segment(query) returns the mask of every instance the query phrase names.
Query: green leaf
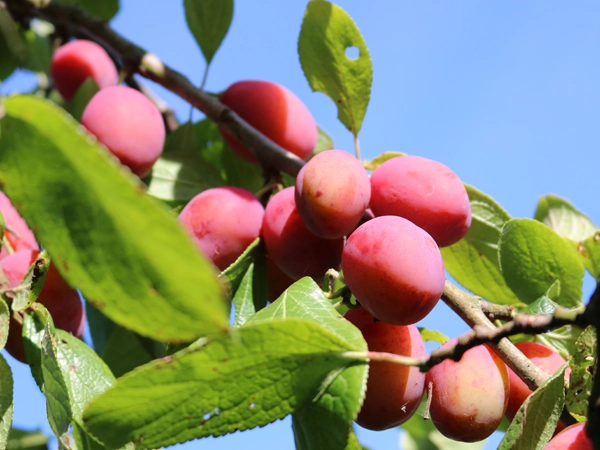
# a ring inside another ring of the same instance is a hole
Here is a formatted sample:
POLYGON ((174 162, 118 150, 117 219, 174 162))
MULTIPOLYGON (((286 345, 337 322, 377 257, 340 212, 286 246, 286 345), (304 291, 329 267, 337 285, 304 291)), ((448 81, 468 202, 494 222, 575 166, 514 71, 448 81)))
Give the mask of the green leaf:
POLYGON ((28 431, 15 428, 12 428, 9 435, 6 450, 48 450, 48 444, 49 438, 40 431, 28 431))
POLYGON ((545 224, 559 235, 575 241, 581 241, 588 238, 598 231, 597 227, 593 223, 588 217, 579 211, 566 200, 553 195, 550 195, 540 198, 535 213, 535 219, 545 224))
POLYGON ((507 285, 503 278, 498 259, 498 243, 503 225, 510 219, 509 214, 496 202, 492 198, 470 186, 465 185, 469 196, 472 213, 472 222, 469 231, 460 241, 448 247, 441 248, 445 267, 452 277, 465 288, 482 297, 494 303, 503 304, 512 304, 519 303, 519 300, 507 285))
POLYGON ((558 304, 551 299, 556 298, 560 295, 560 283, 557 279, 550 287, 546 293, 535 301, 531 303, 521 310, 519 312, 527 314, 536 314, 553 315, 555 311, 558 304))
POLYGON ((91 400, 106 390, 114 384, 115 378, 108 367, 92 349, 79 339, 64 331, 56 329, 56 343, 54 347, 57 357, 57 361, 65 383, 71 407, 73 419, 80 422, 84 409, 91 400))
POLYGON ((595 234, 578 245, 578 250, 585 266, 596 280, 600 280, 600 231, 595 234))
POLYGON ((555 300, 558 304, 568 307, 576 306, 581 304, 584 267, 577 254, 558 234, 540 222, 530 219, 512 219, 506 223, 503 228, 499 243, 499 249, 500 263, 505 281, 523 303, 529 304, 546 293, 549 288, 556 280, 560 281, 560 294, 555 300))
POLYGON ((173 216, 153 199, 142 192, 141 186, 108 155, 104 148, 95 144, 71 118, 50 102, 30 96, 13 96, 5 100, 7 114, 1 121, 0 185, 15 204, 23 205, 20 212, 52 256, 57 268, 70 284, 81 289, 83 295, 114 321, 143 335, 166 341, 191 341, 205 334, 226 328, 228 322, 223 287, 216 277, 211 263, 201 255, 173 216), (36 177, 23 177, 22 173, 36 173, 36 177))
POLYGON ((99 87, 93 78, 88 77, 77 91, 70 102, 65 105, 65 109, 79 122, 87 105, 93 96, 99 91, 99 87))
POLYGON ((103 20, 108 21, 112 19, 119 11, 120 7, 119 0, 78 0, 80 7, 85 10, 89 13, 103 20))
POLYGON ((426 400, 425 395, 416 413, 406 422, 400 427, 403 431, 400 440, 400 448, 404 450, 478 450, 483 448, 486 442, 485 440, 473 443, 467 443, 451 440, 442 435, 434 426, 433 421, 424 419, 423 414, 425 410, 426 400))
POLYGON ((44 333, 46 322, 46 317, 50 315, 43 306, 36 303, 34 311, 28 310, 23 317, 23 328, 22 332, 24 351, 34 379, 41 391, 43 389, 43 377, 41 360, 42 344, 42 340, 44 333))
POLYGON ((199 148, 197 137, 192 124, 188 122, 180 127, 168 136, 163 154, 154 165, 148 187, 148 194, 166 201, 186 203, 201 192, 207 189, 225 184, 223 179, 218 169, 210 163, 205 160, 199 148))
POLYGON ((46 325, 42 336, 41 347, 41 363, 43 378, 43 388, 47 403, 48 419, 51 427, 58 439, 59 443, 59 448, 69 448, 69 437, 68 435, 72 414, 71 406, 65 380, 59 366, 58 359, 56 352, 56 337, 54 334, 54 328, 49 313, 46 318, 46 325))
POLYGON ((200 48, 208 65, 210 64, 215 54, 219 48, 229 29, 233 16, 234 4, 233 0, 184 0, 184 6, 187 25, 200 48))
POLYGON ((14 406, 13 393, 13 379, 12 372, 10 367, 2 355, 0 355, 0 448, 5 449, 8 441, 12 423, 14 406))
MULTIPOLYGON (((357 365, 340 370, 318 400, 307 404, 293 414, 293 428, 297 447, 302 450, 326 448, 332 450, 357 448, 358 441, 352 438, 352 421, 355 419, 364 397, 368 367, 364 365, 357 365)), ((317 323, 349 342, 363 350, 367 349, 362 333, 348 321, 343 319, 331 304, 317 284, 310 277, 305 277, 292 285, 273 303, 253 316, 247 323, 253 323, 278 319, 299 318, 317 323)))
POLYGON ((110 447, 117 447, 131 440, 140 448, 157 448, 211 435, 216 436, 265 425, 289 414, 316 398, 323 388, 322 384, 334 373, 345 367, 365 363, 342 358, 340 353, 358 348, 343 340, 327 329, 308 321, 292 320, 273 320, 244 326, 225 333, 211 336, 191 347, 172 356, 154 361, 120 378, 113 387, 93 401, 84 414, 86 429, 110 447))
MULTIPOLYGON (((2 26, 0 23, 0 55, 3 55, 0 59, 0 81, 6 80, 17 68, 18 64, 17 60, 11 51, 6 40, 1 27, 2 26)), ((0 10, 0 15, 2 14, 2 10, 0 10)))
POLYGON ((29 307, 32 303, 36 301, 40 294, 43 286, 50 263, 50 259, 44 249, 38 256, 27 272, 24 278, 19 285, 15 288, 14 297, 12 301, 11 307, 13 311, 22 311, 29 307))
POLYGON ((111 334, 101 354, 103 360, 113 373, 115 377, 119 377, 139 366, 147 363, 154 359, 152 354, 148 350, 142 343, 137 334, 120 326, 116 325, 111 334))
POLYGON ((546 445, 553 435, 564 404, 564 374, 567 364, 565 364, 538 389, 527 398, 517 413, 499 446, 497 450, 542 450, 546 445))
POLYGON ((72 434, 75 441, 77 450, 105 450, 105 447, 88 434, 85 429, 75 422, 72 429, 72 434))
POLYGON ((230 186, 234 186, 246 189, 252 192, 256 192, 262 187, 263 183, 262 169, 259 165, 251 163, 240 157, 231 150, 225 143, 216 124, 208 119, 204 119, 194 124, 193 128, 198 147, 203 159, 219 170, 224 185, 230 186))
POLYGON ((338 108, 338 119, 356 136, 360 130, 369 102, 373 73, 369 52, 359 30, 353 20, 342 8, 327 1, 313 0, 308 3, 301 29, 298 44, 298 51, 302 68, 312 90, 324 93, 332 99, 338 108), (358 50, 358 56, 347 56, 347 51, 358 50))
POLYGON ((11 313, 7 304, 1 297, 0 300, 0 351, 5 347, 9 331, 10 315, 11 313))
POLYGON ((30 29, 26 30, 21 33, 23 40, 27 47, 27 59, 23 67, 31 71, 44 74, 49 75, 52 55, 52 47, 50 39, 50 34, 54 31, 54 27, 47 22, 39 21, 32 21, 30 29))
POLYGON ((565 404, 568 410, 579 422, 587 420, 588 408, 588 400, 591 394, 593 381, 593 376, 596 372, 597 360, 597 339, 595 330, 592 326, 588 326, 580 335, 575 344, 575 351, 572 358, 569 361, 571 372, 569 380, 569 386, 566 392, 565 404))
POLYGON ((2 70, 5 74, 11 68, 13 63, 18 66, 22 66, 26 64, 28 57, 28 49, 27 44, 19 32, 19 29, 6 8, 0 8, 0 41, 3 41, 5 46, 8 51, 1 54, 3 55, 2 60, 7 59, 8 65, 2 70))
POLYGON ((266 306, 267 302, 266 267, 266 250, 263 244, 258 237, 232 265, 222 272, 220 277, 228 282, 232 296, 232 300, 235 307, 235 319, 234 326, 241 326, 252 315, 266 306))
POLYGON ((406 156, 406 154, 401 152, 395 152, 389 151, 391 152, 385 152, 377 156, 373 159, 369 161, 363 161, 363 165, 365 169, 369 171, 373 171, 382 164, 387 161, 394 158, 402 156, 406 156))
POLYGON ((443 345, 444 344, 449 341, 449 337, 438 331, 425 328, 419 326, 418 329, 424 342, 433 341, 443 345))
POLYGON ((317 126, 318 135, 317 142, 313 151, 313 155, 314 155, 323 151, 328 150, 334 149, 334 141, 321 127, 317 126))

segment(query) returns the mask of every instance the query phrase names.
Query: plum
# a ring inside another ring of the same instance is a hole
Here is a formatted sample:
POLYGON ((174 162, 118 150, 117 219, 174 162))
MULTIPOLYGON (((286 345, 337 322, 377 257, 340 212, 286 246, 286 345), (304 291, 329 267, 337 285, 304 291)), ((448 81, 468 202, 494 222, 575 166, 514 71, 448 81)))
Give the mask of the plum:
POLYGON ((580 423, 577 423, 565 428, 559 433, 553 437, 544 449, 545 450, 593 450, 593 445, 591 440, 587 435, 586 430, 587 426, 587 422, 580 423))
POLYGON ((105 50, 99 45, 92 41, 80 39, 66 43, 56 50, 51 61, 50 73, 55 87, 64 99, 69 102, 87 78, 92 78, 101 89, 110 86, 116 85, 118 81, 118 73, 115 65, 105 50))
MULTIPOLYGON (((432 383, 430 415, 435 426, 443 435, 451 439, 463 442, 475 442, 485 439, 495 431, 501 422, 506 409, 509 393, 509 382, 506 366, 498 356, 485 345, 480 345, 466 351, 458 362, 446 359, 429 370, 426 376, 426 386, 432 383)), ((456 338, 443 345, 447 346, 456 343, 456 338)))
POLYGON ((328 150, 320 153, 313 157, 300 171, 296 179, 295 190, 295 203, 301 218, 309 230, 318 236, 329 239, 340 238, 349 234, 354 230, 360 220, 368 205, 371 192, 369 177, 359 160, 349 153, 339 150, 328 150))
MULTIPOLYGON (((7 240, 13 251, 26 250, 24 249, 39 250, 39 246, 33 233, 24 220, 19 214, 4 193, 0 191, 0 211, 4 219, 6 228, 4 232, 4 239, 7 240)), ((0 260, 8 256, 9 253, 3 245, 0 249, 0 260)))
MULTIPOLYGON (((373 361, 369 362, 369 374, 364 402, 356 420, 358 424, 365 428, 373 430, 382 430, 397 426, 407 421, 416 411, 423 396, 425 376, 417 367, 411 367, 388 362, 373 361)), ((419 357, 426 355, 425 347, 419 332, 415 325, 401 326, 390 325, 377 320, 363 308, 346 311, 344 317, 361 331, 370 351, 394 353, 402 356, 419 357)))
MULTIPOLYGON (((317 127, 310 112, 298 97, 286 88, 273 82, 257 80, 245 80, 234 83, 221 94, 220 101, 229 107, 253 127, 275 143, 304 160, 312 154, 317 142, 317 127)), ((253 153, 230 134, 220 129, 224 139, 231 149, 246 160, 256 163, 257 160, 253 153)))
POLYGON ((197 246, 215 265, 221 271, 225 269, 235 261, 253 241, 260 236, 264 212, 264 208, 256 197, 250 192, 244 189, 236 187, 218 187, 206 190, 195 196, 184 208, 179 215, 179 221, 191 236, 197 246))
POLYGON ((263 237, 267 249, 267 253, 280 268, 295 281, 305 276, 311 276, 320 285, 326 272, 329 268, 339 269, 344 242, 343 238, 335 239, 323 239, 310 232, 301 219, 296 207, 294 197, 294 187, 291 186, 282 190, 273 196, 267 205, 263 222, 263 237))
POLYGON ((438 302, 443 291, 445 282, 445 272, 442 257, 438 247, 430 235, 406 219, 395 216, 384 216, 372 219, 357 228, 349 237, 343 250, 341 263, 345 282, 364 308, 380 320, 393 325, 404 325, 413 324, 425 317, 438 302))
POLYGON ((394 215, 406 218, 428 232, 435 240, 439 247, 448 246, 460 240, 467 232, 471 223, 471 211, 469 199, 466 189, 458 176, 446 166, 436 161, 416 156, 403 156, 390 159, 375 169, 371 177, 372 189, 370 207, 375 216, 394 215))
POLYGON ((161 154, 165 140, 165 128, 162 116, 154 104, 137 90, 124 86, 112 86, 101 90, 94 95, 84 110, 81 121, 82 125, 113 153, 116 157, 136 175, 141 178, 149 174, 154 164, 161 154))
MULTIPOLYGON (((42 290, 37 300, 47 308, 51 315, 56 327, 71 333, 80 339, 83 335, 85 324, 85 312, 78 292, 69 285, 60 274, 52 263, 47 273, 42 290)), ((9 287, 16 287, 24 278, 31 265, 36 260, 39 250, 20 250, 0 260, 0 265, 9 282, 9 287)), ((22 362, 27 363, 23 346, 22 336, 22 325, 15 320, 11 319, 6 349, 16 359, 22 362)))

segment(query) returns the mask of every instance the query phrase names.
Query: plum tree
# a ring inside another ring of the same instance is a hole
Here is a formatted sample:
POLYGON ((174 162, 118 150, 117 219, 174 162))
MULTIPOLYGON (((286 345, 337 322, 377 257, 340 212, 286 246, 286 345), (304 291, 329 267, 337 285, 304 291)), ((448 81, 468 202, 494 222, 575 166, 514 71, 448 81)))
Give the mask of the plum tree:
POLYGON ((409 156, 391 158, 375 169, 371 177, 372 190, 370 207, 375 216, 394 215, 406 218, 428 232, 435 240, 440 247, 448 246, 460 240, 467 232, 471 223, 471 208, 466 190, 460 179, 446 166, 436 161, 417 156, 409 156))
POLYGON ((219 270, 223 270, 233 263, 254 240, 260 236, 264 213, 264 208, 256 197, 249 191, 235 187, 216 187, 202 192, 193 198, 184 208, 179 215, 179 221, 190 234, 196 245, 216 266, 219 270))
POLYGON ((368 175, 358 159, 346 152, 339 150, 329 150, 320 153, 313 157, 300 171, 296 179, 295 188, 295 203, 301 218, 309 230, 318 236, 330 239, 340 238, 351 233, 357 225, 369 203, 371 188, 368 175))
MULTIPOLYGON (((546 373, 551 375, 557 371, 565 362, 564 358, 557 352, 544 345, 534 342, 519 342, 514 345, 537 366, 546 373)), ((522 380, 507 366, 510 383, 510 391, 508 403, 506 411, 506 417, 512 422, 518 410, 525 400, 532 392, 522 380)), ((565 372, 565 378, 568 379, 568 375, 565 372)))
POLYGON ((592 450, 594 448, 590 439, 586 434, 587 422, 580 422, 567 427, 551 439, 544 449, 545 450, 592 450))
POLYGON ((331 268, 339 268, 344 242, 343 238, 335 239, 323 239, 310 232, 301 219, 296 207, 294 197, 294 187, 290 186, 275 194, 270 200, 266 207, 262 231, 267 253, 280 268, 292 279, 297 280, 305 276, 309 276, 321 283, 327 270, 331 268))
POLYGON ((90 132, 116 156, 122 164, 128 167, 137 177, 143 177, 149 174, 154 164, 161 154, 165 140, 165 128, 161 114, 151 101, 137 90, 124 86, 112 86, 101 90, 94 95, 84 110, 81 121, 82 125, 90 132))
MULTIPOLYGON (((501 421, 506 409, 509 393, 509 381, 505 365, 485 344, 468 349, 458 362, 447 359, 428 371, 426 377, 426 385, 431 384, 430 414, 435 427, 445 436, 451 439, 464 442, 473 442, 485 439, 495 431, 501 421)), ((456 342, 456 338, 443 345, 450 345, 456 342)))
MULTIPOLYGON (((80 339, 83 335, 85 324, 85 312, 78 292, 69 285, 60 274, 52 263, 47 273, 42 290, 37 301, 45 306, 52 316, 55 326, 71 333, 80 339)), ((39 251, 25 249, 13 253, 0 261, 0 267, 6 276, 10 289, 18 286, 24 278, 31 265, 35 262, 39 251)), ((20 362, 27 363, 23 346, 21 324, 15 320, 11 318, 9 335, 6 346, 7 351, 20 362)))
MULTIPOLYGON (((369 365, 369 375, 364 402, 358 415, 356 422, 363 427, 373 430, 382 430, 397 426, 407 421, 416 411, 423 396, 425 378, 425 374, 420 372, 418 368, 400 365, 389 362, 371 361, 369 365)), ((361 331, 370 351, 392 353, 404 356, 418 357, 426 355, 424 343, 418 330, 414 325, 402 326, 390 325, 377 320, 363 308, 346 311, 344 317, 361 331)))
MULTIPOLYGON (((5 194, 0 191, 0 212, 4 218, 5 226, 4 234, 3 238, 7 244, 11 247, 11 251, 17 251, 26 249, 39 250, 39 246, 33 233, 27 225, 25 221, 19 214, 5 194)), ((0 245, 0 260, 8 256, 9 252, 4 245, 0 245)))
POLYGON ((116 85, 118 81, 118 73, 114 63, 104 49, 95 42, 81 39, 68 42, 56 50, 52 57, 50 71, 54 86, 65 100, 69 102, 87 78, 92 78, 101 89, 110 86, 116 85))
POLYGON ((425 317, 437 303, 444 289, 445 277, 444 265, 438 246, 429 234, 408 220, 395 216, 384 216, 374 218, 357 228, 349 237, 343 251, 341 264, 345 281, 363 307, 378 319, 393 325, 404 325, 413 324, 425 317))
MULTIPOLYGON (((235 83, 228 87, 220 97, 221 102, 229 107, 252 126, 280 146, 304 160, 308 159, 312 153, 317 141, 317 128, 311 113, 298 97, 285 87, 272 82, 259 80, 243 80, 235 83)), ((253 162, 258 162, 253 153, 232 136, 221 129, 223 137, 232 150, 247 160, 253 162)))

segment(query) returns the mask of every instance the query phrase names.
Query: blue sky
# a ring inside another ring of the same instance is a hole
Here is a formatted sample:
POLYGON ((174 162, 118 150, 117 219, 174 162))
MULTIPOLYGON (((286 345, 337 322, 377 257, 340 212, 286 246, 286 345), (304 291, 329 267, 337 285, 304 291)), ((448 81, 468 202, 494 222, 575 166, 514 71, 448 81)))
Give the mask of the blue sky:
MULTIPOLYGON (((468 0, 417 2, 390 1, 366 2, 343 0, 336 2, 355 19, 370 51, 374 72, 370 104, 359 136, 363 157, 369 159, 384 151, 400 151, 437 160, 449 166, 465 181, 495 198, 514 217, 532 217, 539 197, 552 193, 566 198, 600 226, 600 204, 595 190, 600 140, 600 65, 597 52, 600 46, 599 3, 588 0, 567 3, 554 0, 483 2, 468 0)), ((213 62, 206 87, 209 91, 220 91, 240 79, 266 79, 286 85, 306 103, 319 125, 333 137, 337 148, 353 151, 352 135, 336 120, 337 113, 331 100, 319 93, 312 93, 300 67, 296 47, 306 1, 238 0, 231 29, 213 62)), ((122 0, 122 10, 112 23, 118 32, 157 55, 199 85, 206 65, 185 23, 181 2, 151 0, 122 0)), ((264 428, 213 440, 197 441, 188 448, 227 449, 239 447, 282 450, 294 448, 289 419, 264 428)), ((26 367, 15 362, 16 395, 15 424, 28 427, 43 426, 48 433, 44 402, 26 367)), ((454 337, 468 329, 442 303, 422 324, 454 337)), ((399 430, 376 433, 358 431, 362 442, 377 450, 398 448, 399 430)), ((148 83, 173 107, 181 120, 188 118, 189 106, 172 94, 148 83)), ((25 88, 32 80, 17 73, 2 86, 3 94, 25 88)), ((592 283, 588 277, 585 291, 589 295, 592 283)))

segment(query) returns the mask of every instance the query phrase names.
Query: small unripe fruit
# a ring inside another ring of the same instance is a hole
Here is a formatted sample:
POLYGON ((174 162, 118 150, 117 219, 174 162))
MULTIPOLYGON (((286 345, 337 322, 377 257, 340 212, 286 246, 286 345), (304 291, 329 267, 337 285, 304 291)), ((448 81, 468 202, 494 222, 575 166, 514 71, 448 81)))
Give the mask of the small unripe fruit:
POLYGON ((165 127, 161 114, 151 101, 138 91, 125 86, 112 86, 101 90, 94 95, 84 110, 81 121, 82 125, 86 128, 119 159, 122 164, 130 168, 133 173, 141 178, 149 174, 154 164, 161 154, 165 140, 165 127))
MULTIPOLYGON (((36 302, 43 304, 49 311, 56 327, 71 333, 80 339, 83 335, 85 324, 85 312, 81 300, 77 291, 69 286, 52 263, 48 270, 41 293, 36 302)), ((22 250, 12 254, 0 261, 0 265, 9 282, 9 287, 16 287, 24 278, 31 265, 36 259, 39 252, 35 250, 22 250)), ((11 320, 9 334, 6 346, 7 351, 14 357, 23 363, 27 363, 22 340, 22 326, 16 320, 11 320)))
MULTIPOLYGON (((0 211, 4 219, 5 225, 4 237, 8 242, 14 251, 24 250, 28 249, 33 250, 40 250, 33 233, 27 225, 25 221, 11 203, 4 193, 0 191, 0 211)), ((0 260, 8 256, 8 252, 3 245, 0 249, 0 260)))
POLYGON ((416 156, 403 156, 388 160, 375 169, 371 177, 372 192, 370 206, 375 216, 394 215, 406 218, 429 233, 440 247, 448 246, 460 240, 467 232, 471 223, 471 209, 467 192, 461 180, 447 167, 439 162, 416 156))
MULTIPOLYGON (((541 344, 533 342, 519 342, 514 345, 536 366, 549 375, 554 374, 565 362, 564 358, 557 352, 541 344)), ((512 421, 520 407, 526 399, 532 392, 522 380, 507 366, 508 373, 510 381, 510 392, 506 415, 507 419, 512 421)), ((564 377, 569 377, 566 373, 564 377)))
POLYGON ((331 268, 339 269, 344 239, 323 239, 310 232, 303 223, 296 208, 294 198, 294 187, 289 187, 279 192, 272 197, 267 205, 263 222, 263 237, 267 249, 267 253, 280 268, 293 280, 297 280, 305 276, 310 276, 318 283, 322 283, 326 271, 331 268))
POLYGON ((252 242, 260 236, 264 212, 264 208, 256 197, 250 192, 244 189, 235 187, 217 187, 202 192, 195 197, 184 207, 179 216, 179 221, 189 233, 197 246, 220 270, 224 270, 236 260, 252 242))
MULTIPOLYGON (((228 106, 253 127, 274 142, 305 161, 312 153, 317 141, 317 128, 311 113, 298 97, 286 88, 278 84, 272 82, 256 80, 246 80, 231 84, 220 97, 221 102, 228 106)), ((224 139, 232 150, 250 162, 257 162, 256 158, 252 152, 224 130, 220 129, 224 139)))
POLYGON ((101 89, 110 86, 116 85, 118 81, 118 72, 112 60, 103 48, 94 42, 86 40, 78 40, 69 42, 58 48, 52 57, 50 71, 54 86, 66 101, 70 101, 87 78, 92 78, 101 89))
POLYGON ((339 150, 329 150, 320 153, 313 157, 300 171, 296 179, 295 190, 295 200, 298 211, 304 223, 311 232, 321 237, 331 239, 340 238, 349 234, 355 229, 369 203, 371 188, 368 174, 358 159, 346 152, 339 150))
POLYGON ((396 216, 375 217, 359 227, 349 237, 342 253, 342 266, 345 282, 364 308, 380 320, 393 325, 404 325, 413 324, 422 319, 430 312, 440 299, 445 283, 445 272, 441 254, 434 240, 423 230, 407 220, 396 216))
MULTIPOLYGON (((465 442, 475 442, 485 439, 497 429, 505 412, 509 393, 509 382, 505 364, 483 344, 466 351, 458 362, 448 359, 435 366, 426 373, 426 386, 432 382, 432 396, 429 410, 433 423, 442 434, 450 439, 465 442)), ((455 344, 455 338, 443 346, 455 344)))
MULTIPOLYGON (((382 430, 397 426, 407 421, 416 411, 423 396, 425 376, 417 367, 411 367, 388 362, 373 361, 369 362, 369 372, 366 392, 364 402, 356 420, 360 426, 373 430, 382 430)), ((421 357, 426 355, 424 344, 419 332, 415 325, 401 326, 390 325, 377 320, 363 308, 350 310, 343 316, 361 331, 370 351, 391 353, 411 357, 421 357)))
POLYGON ((545 450, 593 450, 593 445, 591 440, 587 435, 586 430, 587 426, 587 422, 583 422, 574 424, 566 428, 552 438, 544 449, 545 450))

